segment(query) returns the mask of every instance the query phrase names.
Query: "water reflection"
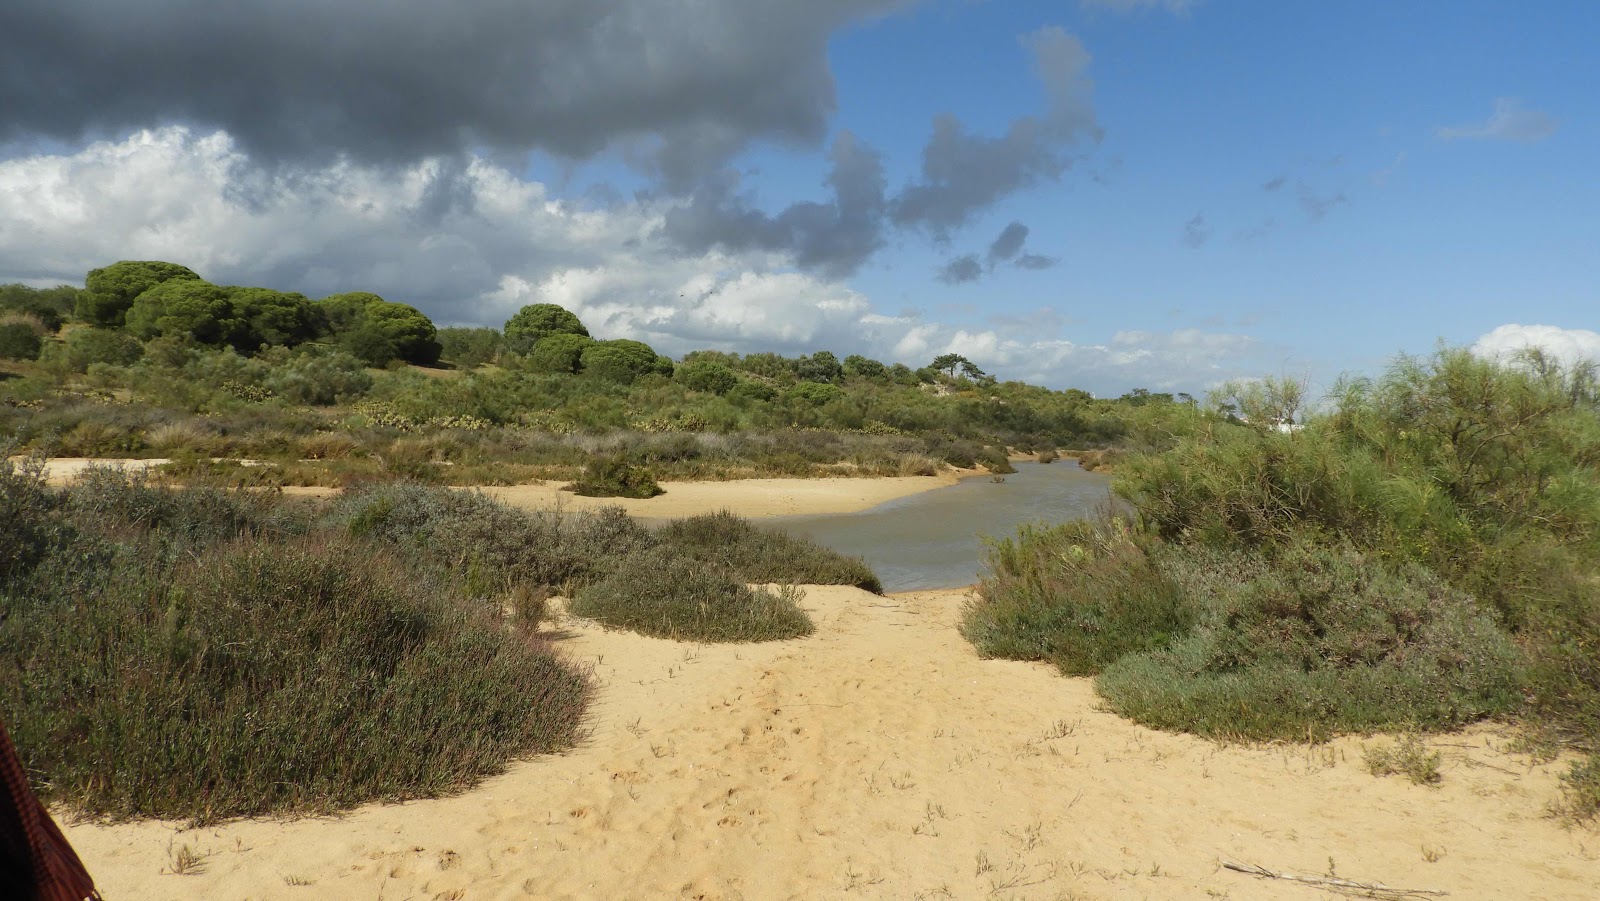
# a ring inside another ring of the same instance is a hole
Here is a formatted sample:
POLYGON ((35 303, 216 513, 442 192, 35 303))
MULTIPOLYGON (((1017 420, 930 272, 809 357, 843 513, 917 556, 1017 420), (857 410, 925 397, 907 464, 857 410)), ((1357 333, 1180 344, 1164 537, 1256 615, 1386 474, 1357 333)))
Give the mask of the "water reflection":
POLYGON ((956 485, 896 500, 859 513, 785 517, 768 521, 769 525, 809 537, 838 551, 865 558, 890 592, 966 586, 975 583, 982 568, 983 536, 1010 536, 1024 522, 1055 522, 1087 516, 1108 502, 1110 477, 1082 471, 1073 460, 1050 464, 1016 463, 1018 471, 999 483, 984 475, 967 479, 956 485))

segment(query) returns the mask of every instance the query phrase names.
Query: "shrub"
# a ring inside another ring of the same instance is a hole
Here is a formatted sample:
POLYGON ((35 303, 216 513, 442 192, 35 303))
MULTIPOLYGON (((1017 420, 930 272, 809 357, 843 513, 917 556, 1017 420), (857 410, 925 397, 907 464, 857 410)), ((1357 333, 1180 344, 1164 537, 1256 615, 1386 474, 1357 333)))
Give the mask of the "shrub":
POLYGON ((773 591, 750 587, 720 570, 680 556, 667 547, 629 556, 611 575, 578 591, 571 609, 576 614, 613 627, 671 640, 707 642, 745 642, 788 639, 808 636, 815 630, 811 620, 798 605, 799 592, 790 587, 773 591))
POLYGON ((1051 662, 1068 675, 1094 675, 1127 653, 1163 647, 1190 628, 1195 614, 1178 587, 1118 521, 1097 523, 1081 522, 1049 527, 1024 526, 1016 537, 991 542, 987 556, 988 571, 980 582, 977 597, 964 611, 961 630, 983 656, 1051 662))
POLYGON ((641 342, 625 339, 595 342, 582 349, 581 362, 584 373, 622 384, 630 384, 640 377, 653 373, 670 376, 673 370, 671 359, 657 355, 653 349, 641 342))
POLYGON ((559 333, 543 338, 533 345, 527 356, 528 365, 533 371, 554 374, 571 374, 583 370, 582 360, 586 350, 597 342, 584 335, 559 333))
POLYGON ((847 557, 807 539, 758 526, 726 510, 672 521, 657 533, 663 542, 684 559, 726 571, 746 583, 764 583, 850 585, 881 594, 882 586, 877 576, 858 558, 847 557))
POLYGON ((21 360, 34 360, 39 357, 44 343, 34 325, 28 322, 15 319, 0 321, 0 359, 21 360))
POLYGON ((737 373, 726 365, 711 361, 695 361, 682 364, 677 367, 674 374, 675 379, 691 390, 723 395, 728 393, 739 381, 737 373))
POLYGON ((97 328, 76 328, 66 333, 64 343, 57 345, 51 345, 43 355, 46 361, 55 361, 69 371, 81 373, 86 372, 91 365, 98 363, 121 366, 129 365, 139 360, 143 353, 143 347, 137 339, 123 332, 97 328))
POLYGON ((1363 752, 1364 760, 1370 772, 1376 776, 1405 775, 1414 785, 1433 785, 1441 781, 1440 767, 1443 756, 1438 752, 1429 752, 1419 735, 1409 733, 1388 747, 1368 747, 1363 752))
POLYGON ((356 357, 344 352, 335 351, 330 353, 303 353, 275 368, 267 380, 267 386, 274 392, 295 403, 308 405, 323 406, 349 402, 364 395, 373 388, 374 380, 356 357))
POLYGON ((665 493, 648 469, 630 462, 625 455, 613 454, 598 457, 586 465, 580 478, 573 482, 569 489, 582 496, 597 497, 623 497, 639 499, 647 499, 665 493))
POLYGON ((1582 760, 1573 763, 1567 774, 1563 775, 1560 799, 1553 806, 1554 813, 1581 823, 1593 823, 1600 814, 1600 754, 1592 753, 1582 760))
POLYGON ((60 591, 42 580, 31 591, 1 594, 0 648, 14 664, 0 669, 0 689, 20 752, 40 774, 45 796, 102 816, 181 818, 204 822, 235 816, 326 812, 370 801, 431 797, 468 788, 517 757, 569 747, 578 735, 588 688, 585 677, 525 632, 504 629, 498 612, 465 601, 448 577, 365 542, 320 537, 278 544, 246 539, 216 547, 174 567, 136 552, 122 555, 91 583, 60 591))
POLYGON ((1345 546, 1321 547, 1308 537, 1268 557, 1241 552, 1182 551, 1167 558, 1166 570, 1200 612, 1192 632, 1163 649, 1126 655, 1104 671, 1097 686, 1114 711, 1147 725, 1217 737, 1260 739, 1316 739, 1333 733, 1394 728, 1449 728, 1511 709, 1518 701, 1519 652, 1475 601, 1414 564, 1389 564, 1345 546))

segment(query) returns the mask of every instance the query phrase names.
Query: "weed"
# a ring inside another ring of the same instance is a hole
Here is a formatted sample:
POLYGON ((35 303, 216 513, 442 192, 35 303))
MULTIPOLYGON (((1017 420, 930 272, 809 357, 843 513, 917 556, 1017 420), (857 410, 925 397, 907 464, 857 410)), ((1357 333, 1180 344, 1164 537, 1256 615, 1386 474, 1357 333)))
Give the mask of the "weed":
POLYGON ((1364 759, 1369 770, 1374 776, 1403 775, 1415 785, 1437 785, 1442 779, 1441 770, 1442 756, 1440 752, 1430 752, 1419 735, 1411 734, 1403 737, 1388 747, 1369 747, 1364 750, 1364 759))

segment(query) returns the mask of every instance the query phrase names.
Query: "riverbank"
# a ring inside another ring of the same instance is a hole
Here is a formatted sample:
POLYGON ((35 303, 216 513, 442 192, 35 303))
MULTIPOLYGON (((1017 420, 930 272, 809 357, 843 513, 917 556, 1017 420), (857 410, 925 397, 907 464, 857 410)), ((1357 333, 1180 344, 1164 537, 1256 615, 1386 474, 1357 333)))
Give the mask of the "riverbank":
MULTIPOLYGON (((501 486, 454 486, 480 491, 511 506, 527 509, 587 510, 617 505, 633 516, 644 518, 679 518, 727 509, 747 518, 758 519, 784 516, 859 512, 896 499, 958 484, 962 479, 989 473, 948 469, 934 476, 792 478, 689 482, 662 481, 665 494, 648 499, 582 497, 564 490, 567 483, 554 481, 531 485, 501 486)), ((111 459, 55 458, 46 461, 46 480, 53 485, 68 484, 94 465, 114 466, 134 471, 149 470, 171 461, 164 459, 111 459)), ((332 497, 340 493, 337 488, 285 487, 284 495, 304 497, 332 497)))
POLYGON ((70 825, 66 830, 107 897, 136 901, 345 898, 492 899, 541 898, 1148 898, 1226 897, 1240 901, 1301 897, 1307 889, 1221 869, 1223 860, 1477 898, 1588 899, 1600 877, 1594 834, 1542 816, 1566 762, 1537 763, 1507 750, 1509 738, 1490 726, 1426 740, 1444 756, 1442 781, 1434 788, 1368 774, 1362 748, 1389 745, 1390 738, 1350 738, 1319 746, 1230 746, 1143 729, 1102 710, 1088 679, 1065 679, 1044 665, 980 660, 956 629, 964 593, 932 590, 881 597, 835 587, 808 589, 804 604, 819 625, 813 638, 755 646, 692 646, 610 631, 567 617, 552 623, 551 635, 572 659, 591 664, 600 687, 589 740, 569 754, 526 761, 474 791, 452 799, 364 807, 343 817, 289 822, 249 821, 190 831, 178 824, 70 825), (186 853, 198 861, 175 875, 186 853))

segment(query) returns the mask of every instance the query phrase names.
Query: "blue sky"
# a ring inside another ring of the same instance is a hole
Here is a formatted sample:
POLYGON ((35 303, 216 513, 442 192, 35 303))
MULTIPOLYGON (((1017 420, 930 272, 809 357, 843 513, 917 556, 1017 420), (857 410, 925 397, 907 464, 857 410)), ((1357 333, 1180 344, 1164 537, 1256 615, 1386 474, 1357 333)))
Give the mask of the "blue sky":
POLYGON ((0 133, 0 280, 79 281, 87 268, 120 258, 175 258, 217 281, 260 283, 315 295, 359 288, 417 304, 442 323, 497 324, 523 302, 560 301, 604 334, 642 338, 673 354, 698 347, 797 352, 826 348, 912 363, 952 349, 1003 375, 1115 394, 1138 386, 1198 393, 1225 378, 1284 372, 1326 385, 1342 370, 1372 371, 1398 351, 1425 353, 1439 340, 1498 349, 1539 336, 1573 353, 1600 354, 1597 97, 1600 6, 1586 2, 1345 4, 1160 0, 828 0, 803 7, 772 0, 665 3, 467 0, 453 8, 458 47, 439 49, 440 12, 420 0, 311 4, 330 40, 297 37, 286 4, 242 0, 231 18, 192 24, 176 0, 20 2, 7 21, 13 57, 39 43, 29 32, 69 35, 62 52, 0 75, 0 106, 21 110, 0 133), (123 11, 163 38, 217 46, 203 85, 181 64, 149 72, 108 44, 123 11), (922 173, 925 152, 944 161, 933 179, 922 173), (852 187, 839 194, 823 183, 835 172, 852 187), (999 236, 1027 235, 991 254, 999 236))

